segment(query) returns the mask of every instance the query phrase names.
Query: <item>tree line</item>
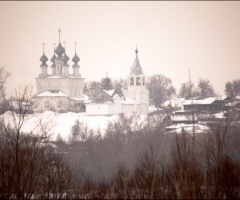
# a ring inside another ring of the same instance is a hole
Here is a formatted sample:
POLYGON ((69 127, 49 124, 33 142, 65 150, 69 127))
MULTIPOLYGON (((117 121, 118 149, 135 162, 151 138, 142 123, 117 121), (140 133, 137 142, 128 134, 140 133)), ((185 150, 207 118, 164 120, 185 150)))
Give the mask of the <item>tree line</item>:
MULTIPOLYGON (((204 99, 208 97, 213 97, 217 96, 217 95, 211 83, 208 79, 199 78, 199 79, 196 85, 193 82, 189 81, 182 83, 178 92, 176 90, 172 83, 171 79, 163 75, 159 74, 154 74, 154 75, 147 77, 146 87, 149 91, 149 100, 151 105, 155 105, 157 107, 161 107, 163 102, 170 99, 174 95, 187 99, 204 99)), ((85 82, 84 89, 84 93, 90 97, 97 93, 99 90, 103 89, 107 90, 116 89, 120 96, 123 95, 122 91, 127 89, 128 82, 127 79, 121 79, 123 78, 116 79, 112 81, 109 77, 104 78, 100 81, 91 81, 85 82)), ((234 99, 239 95, 240 97, 240 78, 235 80, 226 82, 225 87, 225 95, 226 95, 234 99)))

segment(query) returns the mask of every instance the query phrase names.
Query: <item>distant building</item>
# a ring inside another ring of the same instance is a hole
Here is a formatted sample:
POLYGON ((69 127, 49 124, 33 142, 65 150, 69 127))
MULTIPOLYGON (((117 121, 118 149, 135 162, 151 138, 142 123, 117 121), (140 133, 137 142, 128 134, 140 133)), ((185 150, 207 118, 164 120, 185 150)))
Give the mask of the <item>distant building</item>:
POLYGON ((89 100, 87 96, 83 95, 84 80, 79 72, 80 66, 78 63, 81 59, 77 56, 76 49, 76 42, 75 45, 75 54, 72 59, 73 63, 72 67, 73 73, 69 74, 69 69, 70 65, 68 64, 69 58, 66 52, 66 47, 61 46, 60 35, 60 29, 59 32, 59 45, 54 49, 53 56, 51 59, 52 64, 51 66, 52 72, 48 75, 48 66, 45 62, 49 61, 44 52, 44 43, 43 46, 43 54, 40 60, 42 62, 40 66, 41 72, 38 78, 36 78, 37 94, 35 97, 34 112, 42 112, 46 110, 50 110, 58 112, 81 112, 86 110, 86 115, 111 115, 124 113, 125 114, 148 114, 149 110, 149 92, 146 88, 146 79, 138 58, 138 50, 135 51, 136 57, 128 79, 128 89, 123 92, 124 97, 120 97, 118 93, 114 90, 109 91, 105 90, 100 91, 89 100))
POLYGON ((86 104, 86 115, 105 115, 122 114, 120 113, 127 114, 149 114, 149 92, 146 88, 145 82, 146 84, 145 76, 143 73, 138 57, 138 51, 136 48, 135 54, 136 52, 136 57, 133 65, 131 69, 130 74, 128 77, 128 89, 123 92, 123 98, 114 90, 102 90, 95 94, 93 98, 86 104))
POLYGON ((233 101, 232 100, 230 97, 211 97, 201 100, 187 100, 183 103, 184 109, 185 110, 193 110, 199 112, 207 112, 216 113, 221 111, 224 110, 224 106, 228 103, 233 101))
POLYGON ((79 112, 79 111, 83 110, 83 102, 87 97, 83 95, 84 78, 82 78, 79 72, 80 65, 78 63, 81 59, 77 56, 76 49, 76 42, 75 45, 75 54, 72 59, 73 65, 72 64, 73 74, 69 74, 69 69, 70 65, 68 64, 69 58, 67 55, 66 50, 61 44, 60 37, 59 33, 59 45, 54 49, 53 56, 51 59, 52 65, 51 64, 52 73, 48 75, 48 65, 45 63, 49 60, 45 55, 43 47, 43 54, 40 60, 43 63, 39 66, 41 67, 41 72, 38 78, 36 78, 37 94, 35 97, 35 103, 34 112, 42 112, 46 110, 50 110, 60 112, 75 111, 79 112))

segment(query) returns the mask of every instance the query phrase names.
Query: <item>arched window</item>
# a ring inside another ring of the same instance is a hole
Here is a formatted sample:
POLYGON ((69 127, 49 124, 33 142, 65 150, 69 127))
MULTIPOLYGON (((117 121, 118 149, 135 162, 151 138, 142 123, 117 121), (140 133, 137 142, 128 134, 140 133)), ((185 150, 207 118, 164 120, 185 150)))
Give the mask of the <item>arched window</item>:
POLYGON ((134 78, 132 76, 130 79, 130 85, 134 85, 134 78))
POLYGON ((141 81, 139 77, 137 77, 137 81, 136 85, 140 85, 141 83, 141 81))

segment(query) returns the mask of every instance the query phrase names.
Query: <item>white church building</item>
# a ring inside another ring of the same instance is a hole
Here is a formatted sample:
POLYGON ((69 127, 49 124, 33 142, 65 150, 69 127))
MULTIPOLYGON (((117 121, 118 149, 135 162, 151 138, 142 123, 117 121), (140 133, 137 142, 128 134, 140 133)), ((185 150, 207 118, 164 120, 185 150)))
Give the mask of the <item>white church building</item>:
POLYGON ((39 60, 43 63, 40 65, 41 71, 38 78, 36 78, 37 94, 35 97, 35 103, 34 112, 42 112, 48 110, 59 112, 77 111, 80 112, 82 108, 82 102, 87 98, 83 94, 83 88, 84 80, 79 72, 80 65, 78 63, 80 60, 76 53, 76 42, 75 45, 75 54, 71 61, 73 62, 72 69, 73 73, 71 75, 69 72, 70 65, 68 64, 69 58, 67 55, 66 50, 61 44, 60 37, 60 28, 59 31, 59 42, 58 46, 54 49, 54 53, 51 59, 52 64, 51 67, 52 72, 48 75, 48 66, 46 63, 48 60, 44 52, 44 45, 43 48, 43 54, 39 60))
POLYGON ((124 97, 120 97, 115 90, 105 91, 107 90, 102 90, 95 95, 94 98, 89 101, 89 103, 86 103, 86 115, 101 115, 126 114, 148 114, 149 110, 149 92, 146 88, 145 82, 146 82, 139 60, 138 55, 138 49, 135 50, 136 55, 135 60, 128 77, 128 85, 127 90, 123 91, 124 97))
POLYGON ((61 30, 59 29, 59 45, 54 49, 53 56, 51 59, 52 64, 51 67, 51 74, 48 74, 48 66, 45 62, 49 61, 44 52, 44 43, 43 46, 43 54, 40 59, 41 63, 40 67, 41 71, 38 78, 36 78, 37 93, 34 98, 35 100, 34 112, 44 112, 45 110, 49 110, 57 112, 81 112, 85 110, 87 116, 100 115, 129 114, 148 114, 149 110, 149 92, 146 88, 146 81, 138 57, 138 50, 135 51, 136 55, 135 60, 128 77, 128 85, 127 90, 123 91, 123 97, 120 97, 115 90, 100 90, 92 99, 88 99, 88 97, 83 94, 84 80, 79 72, 80 65, 78 63, 81 59, 77 56, 76 49, 76 42, 75 45, 75 54, 71 61, 73 62, 72 69, 73 73, 71 75, 69 71, 70 65, 68 64, 69 58, 66 52, 66 47, 61 46, 60 35, 61 30))

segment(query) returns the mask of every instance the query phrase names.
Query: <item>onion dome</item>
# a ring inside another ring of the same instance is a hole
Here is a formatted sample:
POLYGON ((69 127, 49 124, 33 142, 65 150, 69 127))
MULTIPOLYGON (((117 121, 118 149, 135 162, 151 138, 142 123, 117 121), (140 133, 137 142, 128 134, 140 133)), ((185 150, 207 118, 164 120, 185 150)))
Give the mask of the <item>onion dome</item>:
POLYGON ((60 41, 59 40, 59 45, 56 47, 55 52, 58 56, 60 58, 61 57, 64 52, 65 54, 65 50, 63 46, 62 46, 60 41))
POLYGON ((75 64, 76 65, 80 60, 81 59, 77 56, 76 52, 74 56, 72 59, 72 60, 75 64))
POLYGON ((51 57, 51 62, 55 63, 55 59, 58 57, 55 56, 55 52, 52 58, 51 57))
POLYGON ((47 64, 45 63, 49 60, 48 59, 45 55, 43 51, 43 54, 40 58, 40 62, 41 60, 42 64, 47 64))
POLYGON ((69 57, 65 54, 67 53, 65 52, 62 58, 62 60, 64 63, 64 65, 68 65, 67 61, 68 62, 69 61, 69 57))

